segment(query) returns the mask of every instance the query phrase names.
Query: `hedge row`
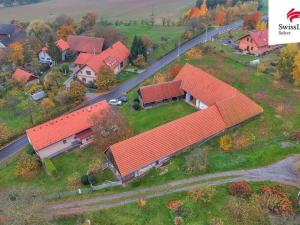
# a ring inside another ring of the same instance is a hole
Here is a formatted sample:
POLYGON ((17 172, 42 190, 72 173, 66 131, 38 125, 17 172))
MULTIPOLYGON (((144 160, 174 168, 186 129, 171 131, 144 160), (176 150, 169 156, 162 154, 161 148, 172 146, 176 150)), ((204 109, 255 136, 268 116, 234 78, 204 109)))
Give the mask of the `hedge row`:
POLYGON ((48 174, 49 174, 54 177, 58 176, 57 175, 57 170, 56 168, 52 162, 49 158, 44 158, 43 162, 44 162, 45 169, 47 170, 48 174))

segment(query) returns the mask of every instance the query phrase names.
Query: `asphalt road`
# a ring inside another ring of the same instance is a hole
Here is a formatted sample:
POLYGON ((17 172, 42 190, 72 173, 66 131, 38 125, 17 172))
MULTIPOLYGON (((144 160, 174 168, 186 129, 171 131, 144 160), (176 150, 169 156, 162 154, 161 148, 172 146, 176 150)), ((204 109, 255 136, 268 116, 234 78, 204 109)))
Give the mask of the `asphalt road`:
MULTIPOLYGON (((216 35, 228 32, 228 31, 238 29, 243 25, 242 21, 240 21, 221 27, 220 27, 208 32, 207 35, 203 34, 181 45, 180 49, 175 49, 159 60, 150 65, 150 67, 130 80, 122 84, 110 92, 104 95, 98 97, 87 102, 84 106, 87 106, 103 100, 108 100, 114 98, 116 98, 129 91, 160 70, 169 64, 173 61, 178 57, 178 53, 183 54, 198 44, 205 43, 207 37, 207 40, 210 40, 216 35)), ((29 143, 27 137, 23 136, 18 139, 5 147, 0 151, 0 162, 20 151, 29 143)))

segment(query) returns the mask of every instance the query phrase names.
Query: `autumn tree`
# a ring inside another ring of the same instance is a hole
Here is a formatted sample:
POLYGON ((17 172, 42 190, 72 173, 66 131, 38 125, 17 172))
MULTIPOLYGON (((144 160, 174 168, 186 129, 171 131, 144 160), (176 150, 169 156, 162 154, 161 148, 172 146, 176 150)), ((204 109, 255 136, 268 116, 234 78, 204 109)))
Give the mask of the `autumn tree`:
POLYGON ((288 44, 288 45, 280 50, 278 66, 277 66, 279 74, 280 72, 281 77, 291 80, 292 80, 294 68, 295 66, 294 61, 295 63, 295 57, 297 54, 299 50, 298 44, 288 44))
POLYGON ((9 58, 12 63, 16 65, 22 65, 24 62, 24 50, 23 45, 19 42, 14 42, 9 45, 10 55, 9 53, 9 58))
POLYGON ((85 30, 89 29, 95 25, 97 17, 96 13, 92 12, 90 12, 88 13, 81 18, 80 25, 80 29, 83 31, 87 31, 85 30))
POLYGON ((262 20, 262 16, 260 12, 256 11, 257 12, 254 12, 248 15, 244 16, 244 19, 243 24, 244 28, 249 29, 256 29, 257 24, 262 20))
POLYGON ((29 38, 33 38, 35 40, 39 41, 39 44, 42 46, 49 41, 49 39, 52 35, 52 30, 50 26, 46 22, 39 20, 34 20, 28 25, 27 30, 27 31, 29 38))
POLYGON ((142 69, 146 68, 148 64, 147 63, 143 55, 139 54, 141 55, 138 55, 136 59, 132 62, 133 65, 141 69, 142 69))
POLYGON ((116 76, 110 67, 106 66, 102 68, 101 68, 100 72, 97 75, 96 82, 96 86, 97 84, 98 89, 103 89, 107 90, 114 82, 116 78, 116 76))
POLYGON ((203 3, 201 4, 200 11, 200 16, 202 17, 206 15, 208 11, 207 4, 207 0, 203 0, 203 3))
POLYGON ((296 86, 300 86, 300 50, 296 55, 294 59, 294 66, 292 74, 293 78, 294 85, 296 86))
POLYGON ((58 39, 61 39, 66 40, 69 35, 74 35, 76 34, 75 29, 72 25, 65 25, 67 24, 63 25, 57 30, 56 35, 58 39))
POLYGON ((144 46, 148 49, 150 49, 151 48, 153 43, 151 39, 147 36, 145 36, 142 38, 144 46))
POLYGON ((40 163, 37 157, 38 156, 30 156, 30 155, 26 153, 22 153, 20 159, 17 164, 15 174, 16 172, 16 176, 27 179, 30 178, 34 177, 38 174, 40 166, 40 163))
POLYGON ((41 107, 44 112, 45 117, 46 116, 49 115, 55 106, 55 104, 52 99, 48 98, 44 98, 41 103, 41 107))
POLYGON ((259 21, 256 25, 256 30, 259 31, 263 31, 267 29, 267 24, 263 21, 259 21))
POLYGON ((8 129, 8 128, 4 123, 0 122, 0 145, 4 144, 4 143, 8 140, 10 133, 8 129))
POLYGON ((63 75, 60 71, 56 70, 51 70, 47 75, 44 82, 44 86, 47 90, 51 92, 52 95, 56 95, 59 90, 61 82, 63 79, 63 75))
POLYGON ((176 64, 171 65, 167 72, 168 80, 170 81, 175 79, 175 78, 179 73, 182 68, 182 66, 181 65, 176 63, 176 64))
POLYGON ((94 125, 92 129, 93 129, 95 133, 94 138, 94 148, 102 153, 111 145, 116 143, 127 139, 132 136, 132 132, 128 124, 127 120, 120 111, 116 109, 110 108, 109 109, 103 110, 97 115, 92 116, 91 119, 94 125))
POLYGON ((217 14, 215 20, 215 25, 219 26, 224 24, 226 17, 226 12, 223 6, 219 7, 217 10, 217 14))
POLYGON ((54 28, 56 30, 62 26, 65 25, 70 25, 74 27, 75 27, 75 24, 73 18, 69 16, 63 14, 58 16, 57 16, 52 24, 52 25, 54 28))
POLYGON ((86 94, 86 90, 85 86, 79 81, 75 80, 71 82, 70 87, 68 91, 70 98, 75 101, 81 101, 85 95, 86 94))
POLYGON ((2 190, 0 193, 0 211, 10 222, 6 224, 18 225, 43 224, 47 224, 50 217, 46 217, 44 213, 44 209, 46 208, 46 204, 41 196, 41 191, 33 188, 29 186, 19 186, 11 187, 6 190, 2 190))

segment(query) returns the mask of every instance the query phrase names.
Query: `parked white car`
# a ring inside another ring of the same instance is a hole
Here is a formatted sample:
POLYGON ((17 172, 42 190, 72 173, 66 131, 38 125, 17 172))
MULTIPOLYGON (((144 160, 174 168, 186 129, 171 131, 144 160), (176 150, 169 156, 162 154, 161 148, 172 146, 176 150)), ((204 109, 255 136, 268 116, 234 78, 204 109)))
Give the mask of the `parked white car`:
POLYGON ((113 106, 121 106, 122 105, 122 101, 121 101, 117 99, 111 99, 110 101, 109 99, 109 104, 113 106))

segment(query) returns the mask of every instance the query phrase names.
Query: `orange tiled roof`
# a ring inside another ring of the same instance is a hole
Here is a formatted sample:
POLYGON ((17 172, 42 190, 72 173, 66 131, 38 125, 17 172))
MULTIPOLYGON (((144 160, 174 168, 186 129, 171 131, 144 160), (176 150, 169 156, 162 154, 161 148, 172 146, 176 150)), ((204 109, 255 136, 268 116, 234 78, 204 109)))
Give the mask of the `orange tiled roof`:
POLYGON ((125 176, 158 160, 176 153, 189 146, 205 140, 226 129, 226 126, 216 106, 212 106, 206 110, 203 110, 192 114, 159 127, 136 136, 119 143, 112 145, 110 149, 121 176, 125 176))
POLYGON ((217 102, 230 97, 236 93, 236 89, 227 84, 211 75, 199 68, 193 66, 187 63, 181 70, 175 79, 176 80, 182 80, 181 88, 208 106, 212 106, 217 102))
POLYGON ((179 79, 178 81, 174 81, 162 83, 154 85, 146 86, 140 88, 139 91, 142 98, 144 104, 150 103, 161 100, 165 99, 169 99, 174 97, 178 97, 184 95, 184 94, 183 90, 179 87, 181 86, 181 82, 179 79))
POLYGON ((69 44, 65 41, 62 39, 58 39, 60 40, 56 41, 56 46, 61 50, 59 51, 63 52, 70 48, 69 44))
POLYGON ((235 95, 231 97, 218 102, 216 104, 228 128, 236 125, 239 124, 244 121, 262 113, 263 109, 248 97, 237 91, 235 95))
POLYGON ((86 65, 86 63, 94 57, 96 56, 94 54, 86 53, 80 53, 76 59, 74 63, 77 65, 86 65))
POLYGON ((209 105, 208 108, 182 118, 154 129, 146 132, 124 141, 111 146, 110 150, 119 171, 122 177, 130 174, 165 157, 170 156, 196 143, 201 142, 228 129, 262 113, 263 109, 250 99, 232 87, 219 80, 200 69, 187 64, 180 72, 176 79, 183 82, 181 87, 188 90, 201 101, 209 105))
POLYGON ((30 73, 24 70, 18 68, 17 70, 16 68, 16 70, 12 76, 13 79, 21 83, 26 83, 32 80, 37 79, 37 77, 30 73))
POLYGON ((29 139, 35 151, 38 151, 48 146, 58 142, 66 138, 83 131, 94 126, 90 116, 94 115, 101 114, 101 111, 106 110, 110 107, 106 101, 102 101, 91 106, 86 107, 68 114, 61 116, 42 124, 27 130, 26 132, 29 139))
POLYGON ((71 50, 75 52, 87 53, 94 54, 99 54, 101 53, 103 48, 104 40, 103 38, 90 37, 86 36, 81 36, 69 35, 67 38, 67 42, 71 50))
POLYGON ((96 73, 98 73, 102 67, 107 66, 108 66, 112 69, 116 68, 120 63, 129 57, 130 53, 129 49, 121 42, 119 41, 111 46, 111 47, 107 49, 100 54, 92 58, 85 64, 89 67, 96 73))

